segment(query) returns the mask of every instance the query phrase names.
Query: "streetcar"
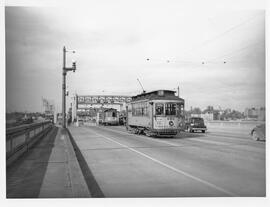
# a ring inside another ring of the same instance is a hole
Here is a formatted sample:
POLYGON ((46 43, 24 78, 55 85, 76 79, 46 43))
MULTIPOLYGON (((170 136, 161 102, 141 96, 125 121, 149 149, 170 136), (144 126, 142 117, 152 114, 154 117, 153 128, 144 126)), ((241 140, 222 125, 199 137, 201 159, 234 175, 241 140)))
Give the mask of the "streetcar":
POLYGON ((127 115, 126 126, 127 130, 131 131, 138 134, 144 134, 148 136, 167 136, 171 137, 177 134, 179 131, 184 130, 185 125, 184 110, 184 99, 180 98, 175 95, 175 91, 169 90, 157 90, 152 92, 144 93, 132 97, 131 102, 127 106, 127 115))
POLYGON ((103 108, 105 109, 101 109, 99 113, 99 124, 106 125, 119 125, 119 118, 117 110, 113 108, 103 108))

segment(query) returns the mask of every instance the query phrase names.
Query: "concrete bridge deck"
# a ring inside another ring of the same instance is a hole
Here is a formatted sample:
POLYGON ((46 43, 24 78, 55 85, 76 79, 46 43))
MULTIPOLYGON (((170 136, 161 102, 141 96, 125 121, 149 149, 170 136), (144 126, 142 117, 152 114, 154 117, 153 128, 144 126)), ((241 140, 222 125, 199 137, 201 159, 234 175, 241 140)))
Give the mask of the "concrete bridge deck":
POLYGON ((155 138, 130 134, 121 126, 110 127, 84 126, 80 127, 70 126, 68 132, 58 127, 54 127, 52 131, 38 143, 25 155, 7 169, 7 198, 41 198, 118 197, 234 197, 265 197, 266 191, 265 142, 257 142, 251 139, 247 133, 240 133, 240 131, 212 130, 204 134, 198 133, 183 133, 173 138, 155 138))

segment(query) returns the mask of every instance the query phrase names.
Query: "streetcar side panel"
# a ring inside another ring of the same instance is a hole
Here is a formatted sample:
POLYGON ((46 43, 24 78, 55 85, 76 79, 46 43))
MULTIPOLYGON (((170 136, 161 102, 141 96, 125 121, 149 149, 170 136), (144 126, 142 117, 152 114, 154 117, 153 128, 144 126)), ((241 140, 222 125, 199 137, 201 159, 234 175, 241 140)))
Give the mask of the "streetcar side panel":
POLYGON ((131 103, 128 105, 128 117, 127 124, 130 126, 136 127, 140 127, 151 128, 152 123, 151 120, 151 114, 150 105, 148 101, 143 101, 139 102, 131 103))

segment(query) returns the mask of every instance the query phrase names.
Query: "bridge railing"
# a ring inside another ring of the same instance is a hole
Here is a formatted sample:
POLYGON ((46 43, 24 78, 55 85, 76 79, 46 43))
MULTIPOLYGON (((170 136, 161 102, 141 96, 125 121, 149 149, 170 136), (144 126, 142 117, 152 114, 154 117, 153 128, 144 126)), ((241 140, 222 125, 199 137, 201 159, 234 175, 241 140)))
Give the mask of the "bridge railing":
POLYGON ((264 121, 221 121, 215 120, 217 121, 205 121, 206 125, 210 126, 221 127, 246 127, 248 128, 253 127, 257 125, 265 123, 264 121))
POLYGON ((51 121, 47 121, 45 122, 28 124, 20 126, 9 128, 6 129, 6 165, 8 166, 25 152, 37 141, 46 133, 49 131, 52 126, 53 125, 51 121))
POLYGON ((205 121, 205 123, 207 127, 209 132, 220 131, 232 132, 236 132, 242 134, 250 134, 253 128, 258 125, 265 123, 264 121, 209 121, 205 121))

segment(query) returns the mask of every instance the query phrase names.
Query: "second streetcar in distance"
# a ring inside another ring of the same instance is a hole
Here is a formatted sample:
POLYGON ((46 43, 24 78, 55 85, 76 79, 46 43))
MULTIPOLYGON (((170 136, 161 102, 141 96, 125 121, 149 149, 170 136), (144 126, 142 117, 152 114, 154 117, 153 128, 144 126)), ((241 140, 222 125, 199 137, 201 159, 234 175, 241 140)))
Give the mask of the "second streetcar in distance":
POLYGON ((184 99, 180 98, 175 95, 175 91, 167 90, 157 90, 152 92, 144 93, 140 94, 136 96, 133 96, 131 101, 127 107, 127 121, 126 125, 128 130, 134 131, 136 133, 140 133, 144 134, 148 136, 173 136, 177 134, 180 130, 184 130, 184 99))
POLYGON ((112 108, 104 108, 106 109, 102 109, 99 114, 99 124, 106 125, 119 125, 119 118, 117 110, 112 108))

